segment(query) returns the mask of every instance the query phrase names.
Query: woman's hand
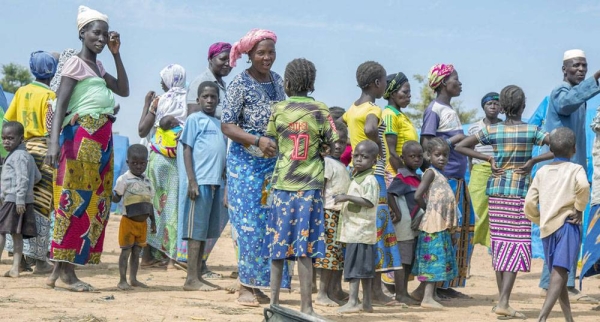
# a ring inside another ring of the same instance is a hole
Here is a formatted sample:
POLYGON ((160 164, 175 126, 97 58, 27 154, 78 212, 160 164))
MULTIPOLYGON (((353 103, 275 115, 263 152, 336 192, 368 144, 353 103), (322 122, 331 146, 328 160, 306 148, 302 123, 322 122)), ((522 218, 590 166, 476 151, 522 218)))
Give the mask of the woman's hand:
POLYGON ((119 33, 115 31, 111 31, 110 33, 109 31, 109 38, 108 47, 110 51, 113 55, 115 55, 119 54, 120 44, 120 35, 119 33))
POLYGON ((149 110, 150 113, 155 114, 156 114, 157 109, 159 101, 159 97, 155 96, 151 103, 149 110))
POLYGON ((493 175, 497 175, 495 176, 502 175, 504 173, 504 169, 500 168, 497 167, 494 159, 493 158, 490 160, 491 168, 493 175))
POLYGON ((16 205, 16 210, 19 215, 23 215, 25 213, 26 207, 25 205, 16 205))
POLYGON ((150 105, 153 101, 156 96, 156 93, 154 91, 150 91, 146 94, 145 99, 145 106, 150 106, 150 105))
POLYGON ((51 141, 48 146, 48 148, 44 163, 52 167, 52 168, 56 168, 58 163, 59 157, 59 147, 57 142, 53 142, 51 141))
POLYGON ((266 157, 274 157, 276 153, 276 147, 275 142, 267 137, 262 137, 262 135, 259 139, 259 143, 258 146, 265 156, 266 157))
POLYGON ((516 170, 515 169, 515 173, 522 174, 526 174, 530 173, 535 163, 533 160, 534 159, 531 159, 527 161, 524 166, 521 167, 516 170))

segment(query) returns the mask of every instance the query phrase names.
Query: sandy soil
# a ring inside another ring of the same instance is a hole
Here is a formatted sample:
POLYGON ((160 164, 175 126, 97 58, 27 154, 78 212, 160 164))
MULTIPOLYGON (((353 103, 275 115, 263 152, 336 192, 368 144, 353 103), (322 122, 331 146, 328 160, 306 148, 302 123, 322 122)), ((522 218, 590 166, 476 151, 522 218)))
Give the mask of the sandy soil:
MULTIPOLYGON (((45 277, 24 273, 18 279, 0 278, 0 319, 12 321, 118 321, 262 321, 263 308, 247 308, 235 304, 236 295, 220 291, 206 293, 196 292, 186 292, 182 290, 185 275, 183 271, 160 268, 142 269, 138 276, 139 280, 149 285, 150 289, 136 289, 132 291, 120 291, 116 286, 118 279, 118 256, 120 252, 117 240, 119 216, 112 216, 108 226, 102 264, 78 268, 78 276, 98 289, 98 293, 75 293, 59 289, 49 289, 44 286, 45 277)), ((497 317, 491 312, 496 296, 496 286, 493 272, 490 266, 491 259, 484 247, 476 247, 469 281, 466 288, 461 290, 473 298, 468 300, 456 300, 445 302, 446 308, 438 310, 424 309, 418 307, 405 309, 394 307, 375 307, 375 313, 337 316, 334 308, 315 307, 317 312, 334 321, 437 321, 494 321, 497 317)), ((512 306, 523 313, 531 320, 535 320, 543 303, 538 285, 542 264, 542 260, 534 260, 532 272, 519 275, 512 295, 512 306)), ((209 260, 209 267, 227 277, 235 267, 232 243, 226 228, 226 235, 221 238, 209 260)), ((600 321, 600 312, 592 310, 596 305, 575 302, 572 306, 575 321, 600 321)), ((299 310, 300 297, 297 291, 282 293, 282 305, 299 310)), ((584 281, 584 292, 600 299, 600 279, 591 278, 584 281)), ((11 260, 4 252, 0 265, 0 273, 7 271, 11 260)), ((549 321, 565 321, 557 304, 549 321)), ((215 282, 222 287, 233 286, 236 280, 225 278, 215 282)), ((292 288, 299 289, 296 277, 292 288)), ((411 283, 410 288, 416 287, 416 283, 411 283)))

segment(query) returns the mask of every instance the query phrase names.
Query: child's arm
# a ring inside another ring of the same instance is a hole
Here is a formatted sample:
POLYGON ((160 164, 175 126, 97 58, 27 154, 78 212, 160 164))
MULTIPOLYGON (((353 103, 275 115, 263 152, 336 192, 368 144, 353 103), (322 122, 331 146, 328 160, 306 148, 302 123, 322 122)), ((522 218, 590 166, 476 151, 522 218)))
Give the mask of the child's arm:
POLYGON ((364 132, 367 137, 378 145, 379 149, 379 155, 383 157, 383 152, 381 142, 378 134, 379 118, 374 114, 371 114, 367 115, 364 127, 364 132))
POLYGON ((192 147, 182 142, 179 142, 184 145, 184 163, 187 177, 188 181, 188 196, 191 200, 195 200, 195 199, 199 194, 199 190, 193 167, 193 162, 192 157, 193 151, 192 147))
POLYGON ((396 202, 396 196, 388 192, 387 196, 388 204, 390 211, 391 218, 393 223, 397 223, 401 221, 402 214, 396 202))
POLYGON ((151 233, 153 233, 153 234, 157 232, 156 224, 155 219, 154 213, 150 213, 149 216, 151 223, 151 233))
POLYGON ((27 159, 20 157, 13 165, 16 171, 15 177, 16 181, 16 199, 17 212, 20 216, 25 213, 25 209, 26 195, 30 184, 29 180, 28 165, 27 159))
POLYGON ((569 217, 569 222, 580 225, 582 222, 582 213, 585 209, 587 205, 589 198, 589 189, 590 187, 584 169, 580 168, 575 175, 576 179, 575 190, 575 201, 574 206, 576 210, 574 215, 569 217))
POLYGON ((527 193, 525 200, 524 211, 527 218, 531 221, 539 225, 540 221, 540 212, 538 208, 539 202, 539 190, 538 188, 539 176, 537 176, 531 181, 533 181, 527 193))
POLYGON ((515 170, 515 173, 526 174, 526 173, 530 173, 534 165, 540 162, 553 159, 555 155, 551 152, 546 152, 546 153, 539 155, 528 160, 525 165, 515 170))
POLYGON ((433 181, 435 174, 431 170, 429 171, 425 171, 425 172, 422 177, 421 181, 415 193, 415 200, 419 206, 421 208, 425 210, 427 205, 426 204, 425 195, 429 190, 430 186, 433 181))
POLYGON ((493 157, 483 154, 474 150, 475 145, 476 145, 480 142, 475 135, 471 135, 456 144, 455 149, 458 152, 469 157, 478 159, 490 162, 493 160, 493 157))
POLYGON ((116 191, 113 191, 112 202, 118 203, 118 201, 119 203, 122 197, 121 195, 118 195, 116 191))
POLYGON ((364 208, 370 208, 374 207, 373 203, 366 199, 361 197, 354 196, 343 194, 341 194, 334 197, 335 199, 335 203, 345 202, 347 201, 364 208))

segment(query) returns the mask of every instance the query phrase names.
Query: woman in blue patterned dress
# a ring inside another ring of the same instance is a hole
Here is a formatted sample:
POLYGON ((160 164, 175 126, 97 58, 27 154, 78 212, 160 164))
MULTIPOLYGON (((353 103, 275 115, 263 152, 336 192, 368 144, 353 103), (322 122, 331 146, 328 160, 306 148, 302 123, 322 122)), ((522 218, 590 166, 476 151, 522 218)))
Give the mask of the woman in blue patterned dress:
MULTIPOLYGON (((282 77, 270 70, 276 58, 275 45, 277 38, 273 31, 254 29, 233 45, 230 55, 230 66, 235 67, 237 59, 243 54, 247 54, 251 66, 233 79, 228 87, 222 115, 222 132, 232 140, 227 160, 228 201, 230 220, 234 237, 237 233, 239 279, 240 283, 238 303, 247 306, 257 306, 261 303, 268 303, 270 299, 259 290, 270 286, 270 259, 261 255, 264 238, 266 234, 267 215, 270 211, 269 197, 270 183, 276 160, 276 143, 264 136, 271 112, 271 105, 285 99, 282 77)), ((284 269, 281 288, 289 288, 291 279, 285 267, 284 269)))

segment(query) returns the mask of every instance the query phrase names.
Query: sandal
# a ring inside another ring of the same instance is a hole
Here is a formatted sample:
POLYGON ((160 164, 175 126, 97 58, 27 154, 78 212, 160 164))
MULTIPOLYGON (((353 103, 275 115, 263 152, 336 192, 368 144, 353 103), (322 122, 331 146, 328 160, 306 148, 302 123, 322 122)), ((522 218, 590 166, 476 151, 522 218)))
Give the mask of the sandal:
POLYGON ((509 307, 510 311, 506 312, 508 311, 499 310, 496 308, 495 312, 497 315, 497 319, 500 320, 510 320, 515 319, 524 320, 528 318, 523 314, 509 307))
POLYGON ((221 274, 210 271, 208 271, 202 275, 202 278, 206 280, 217 280, 222 279, 223 276, 221 274))

